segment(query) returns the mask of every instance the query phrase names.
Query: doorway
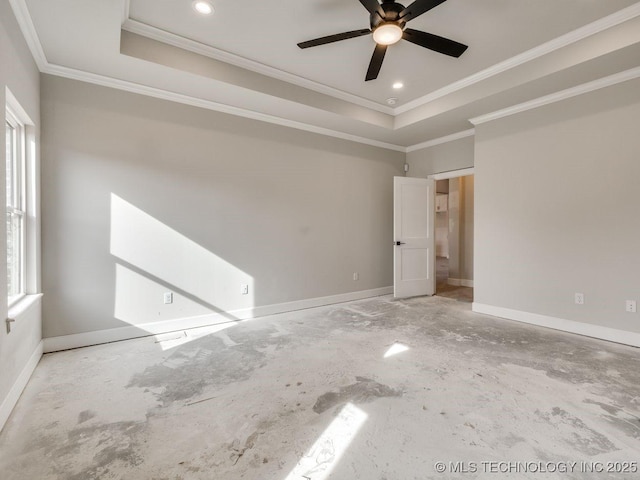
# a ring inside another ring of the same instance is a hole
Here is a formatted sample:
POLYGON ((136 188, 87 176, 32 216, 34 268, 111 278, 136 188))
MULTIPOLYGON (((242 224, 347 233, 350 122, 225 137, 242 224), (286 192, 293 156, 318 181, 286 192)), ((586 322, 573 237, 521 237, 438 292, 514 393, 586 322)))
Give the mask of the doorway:
POLYGON ((473 169, 466 169, 461 171, 439 174, 432 177, 436 182, 435 221, 435 239, 436 295, 455 299, 466 302, 473 302, 473 297, 474 205, 474 182, 473 169))

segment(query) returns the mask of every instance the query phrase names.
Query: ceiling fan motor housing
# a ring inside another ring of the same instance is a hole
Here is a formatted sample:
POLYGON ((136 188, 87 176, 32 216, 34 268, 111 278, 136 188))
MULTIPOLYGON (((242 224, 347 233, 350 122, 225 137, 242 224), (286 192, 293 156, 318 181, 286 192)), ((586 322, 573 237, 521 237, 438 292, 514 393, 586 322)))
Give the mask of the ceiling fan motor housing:
POLYGON ((392 1, 385 1, 380 5, 385 14, 385 18, 381 18, 379 14, 375 12, 370 15, 370 20, 371 30, 373 30, 383 23, 392 23, 397 24, 402 30, 406 26, 406 22, 398 19, 400 14, 406 8, 402 5, 392 1))

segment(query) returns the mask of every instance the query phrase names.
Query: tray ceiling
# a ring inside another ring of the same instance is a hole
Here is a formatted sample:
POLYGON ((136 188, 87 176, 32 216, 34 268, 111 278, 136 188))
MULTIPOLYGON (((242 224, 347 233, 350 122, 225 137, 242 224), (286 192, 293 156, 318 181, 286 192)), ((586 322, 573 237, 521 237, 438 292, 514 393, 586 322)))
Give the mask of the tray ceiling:
POLYGON ((301 51, 295 44, 320 36, 368 27, 368 13, 357 0, 282 0, 278 2, 211 0, 216 12, 209 17, 196 14, 190 0, 9 0, 41 71, 321 133, 403 151, 429 140, 473 127, 468 119, 639 67, 640 49, 640 2, 633 0, 449 0, 412 21, 410 27, 448 37, 470 46, 458 60, 403 42, 390 46, 377 81, 365 82, 364 77, 375 44, 369 35, 301 51), (393 82, 403 82, 402 90, 393 90, 393 82), (392 107, 386 102, 391 96, 398 99, 392 107))

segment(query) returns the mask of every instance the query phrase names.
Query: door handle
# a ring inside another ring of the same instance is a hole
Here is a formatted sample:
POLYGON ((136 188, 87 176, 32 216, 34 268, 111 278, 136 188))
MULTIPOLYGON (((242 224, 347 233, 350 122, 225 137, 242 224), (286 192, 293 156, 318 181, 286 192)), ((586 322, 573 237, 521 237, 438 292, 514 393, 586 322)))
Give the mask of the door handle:
POLYGON ((407 243, 405 242, 397 241, 393 243, 395 244, 393 245, 399 246, 407 243))

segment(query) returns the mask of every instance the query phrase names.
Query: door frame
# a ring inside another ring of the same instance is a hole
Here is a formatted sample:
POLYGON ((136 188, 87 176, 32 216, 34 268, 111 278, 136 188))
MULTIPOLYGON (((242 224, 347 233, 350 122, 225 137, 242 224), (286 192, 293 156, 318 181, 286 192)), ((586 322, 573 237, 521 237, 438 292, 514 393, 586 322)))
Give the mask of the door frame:
MULTIPOLYGON (((474 184, 476 180, 475 177, 475 168, 473 167, 472 167, 442 172, 435 174, 429 175, 426 177, 435 181, 439 180, 443 180, 463 177, 471 175, 474 175, 474 184)), ((436 259, 436 252, 434 247, 430 260, 434 263, 432 264, 435 265, 436 259)), ((474 207, 474 229, 476 222, 476 210, 474 207)), ((474 274, 473 286, 475 289, 476 285, 475 276, 474 274)), ((475 244, 474 246, 474 263, 475 261, 475 244)), ((474 206, 475 204, 475 188, 474 190, 474 206)), ((433 207, 434 209, 434 216, 435 214, 435 203, 433 207)), ((474 237, 474 245, 475 243, 475 235, 474 237)))
POLYGON ((474 175, 474 167, 465 168, 461 169, 448 171, 430 175, 426 177, 437 181, 438 180, 442 180, 462 177, 465 176, 474 175))

